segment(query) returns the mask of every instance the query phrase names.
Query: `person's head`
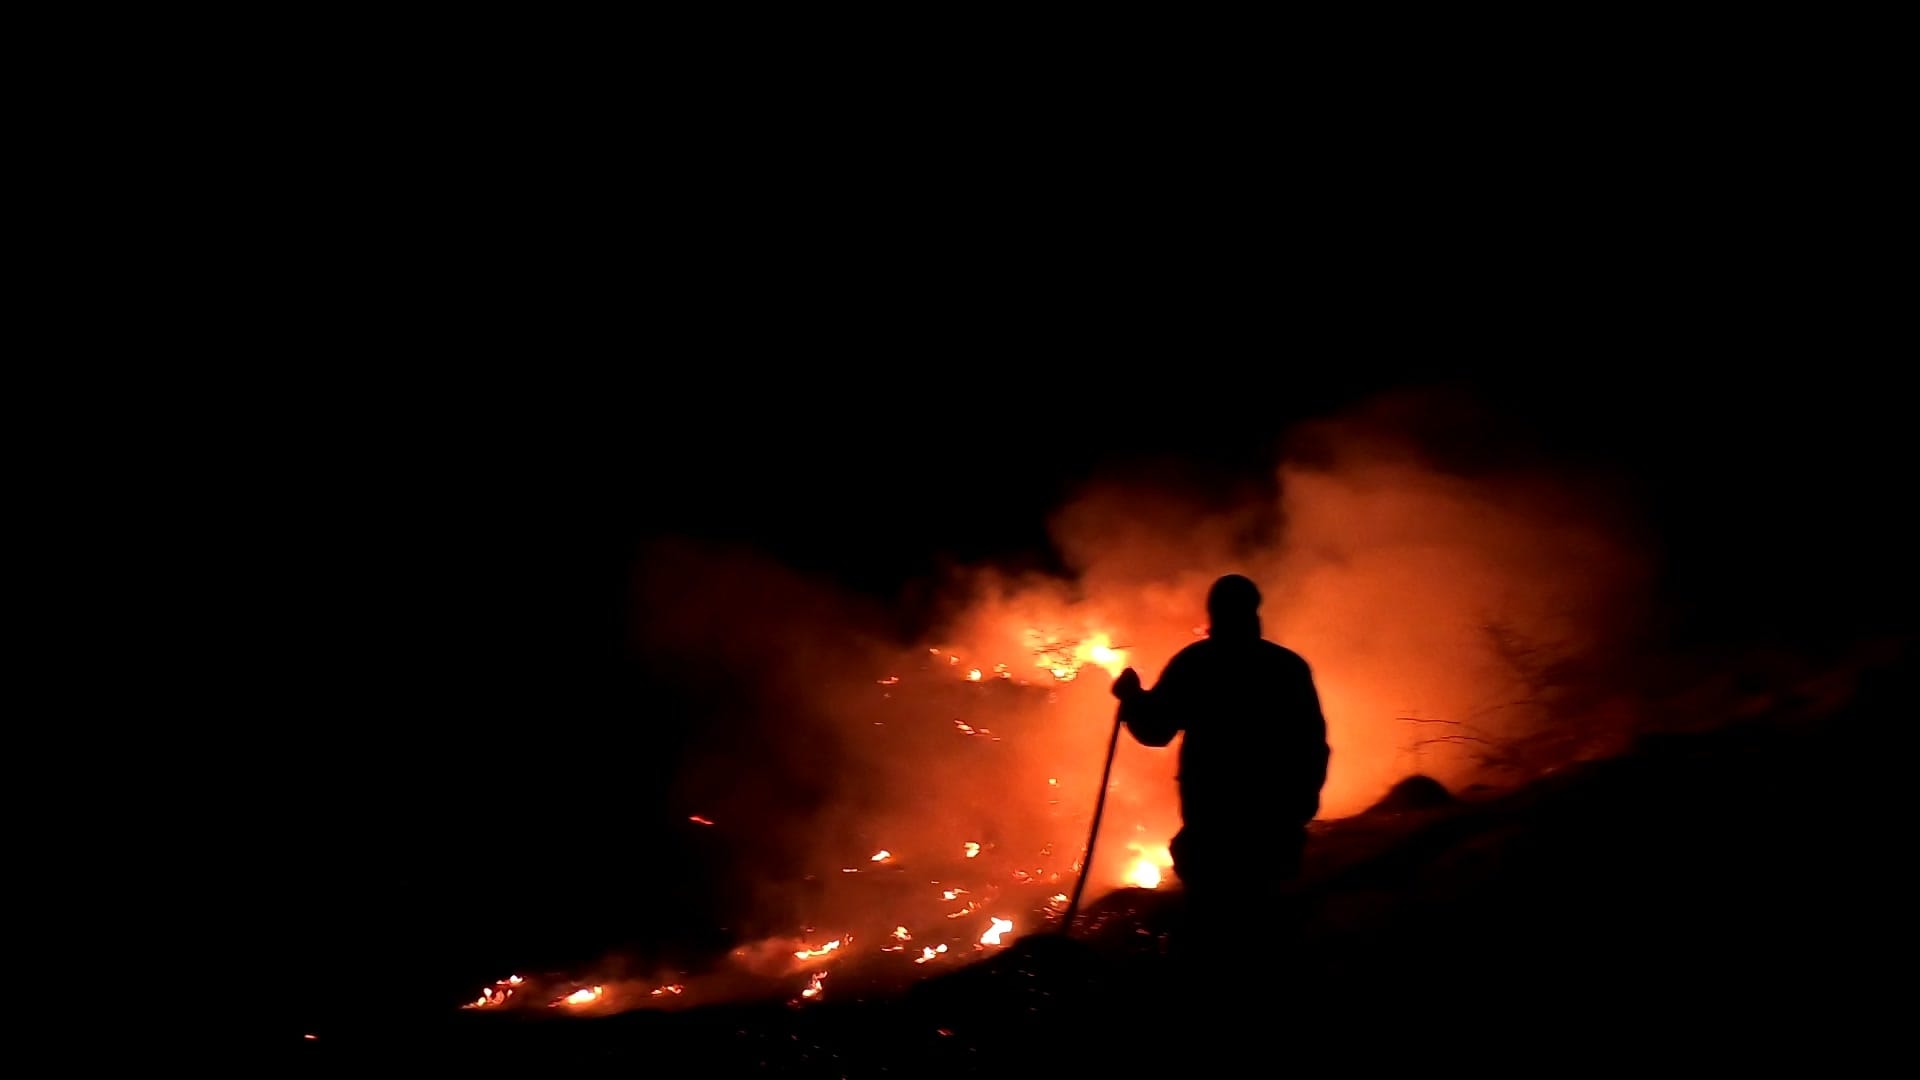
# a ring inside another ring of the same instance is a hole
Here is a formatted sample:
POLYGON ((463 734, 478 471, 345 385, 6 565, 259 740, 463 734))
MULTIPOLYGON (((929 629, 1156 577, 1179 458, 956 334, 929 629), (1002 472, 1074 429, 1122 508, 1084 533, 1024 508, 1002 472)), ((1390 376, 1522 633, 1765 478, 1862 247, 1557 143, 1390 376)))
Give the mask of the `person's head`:
POLYGON ((1218 579, 1210 588, 1207 599, 1207 609, 1210 621, 1210 636, 1216 638, 1261 637, 1261 627, 1258 611, 1261 601, 1261 595, 1256 585, 1249 578, 1236 574, 1229 574, 1218 579))

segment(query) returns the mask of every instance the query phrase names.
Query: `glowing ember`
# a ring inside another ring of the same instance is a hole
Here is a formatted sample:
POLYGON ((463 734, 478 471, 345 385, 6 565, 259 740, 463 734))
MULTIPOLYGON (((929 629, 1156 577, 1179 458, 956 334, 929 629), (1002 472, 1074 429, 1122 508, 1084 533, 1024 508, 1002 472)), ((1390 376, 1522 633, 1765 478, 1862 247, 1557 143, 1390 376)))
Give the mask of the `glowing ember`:
POLYGON ((947 953, 948 947, 945 943, 936 947, 923 947, 921 956, 914 961, 917 964, 923 964, 932 961, 937 955, 947 953))
POLYGON ((983 672, 978 668, 974 668, 969 671, 967 678, 971 681, 980 681, 983 672))
POLYGON ((889 850, 883 849, 870 856, 870 861, 875 862, 882 862, 891 858, 892 854, 889 850))
POLYGON ((949 901, 957 899, 958 895, 964 894, 968 891, 960 888, 944 890, 942 894, 944 899, 949 901))
POLYGON ((685 989, 684 984, 674 983, 652 990, 650 996, 659 997, 668 994, 672 994, 677 996, 683 994, 685 989))
MULTIPOLYGON (((840 948, 842 944, 842 939, 834 939, 819 949, 796 951, 794 955, 796 959, 810 959, 824 956, 840 948)), ((847 935, 846 940, 851 940, 851 935, 847 935)))
POLYGON ((604 995, 604 986, 595 986, 578 989, 552 1003, 552 1007, 563 1005, 571 1007, 578 1007, 598 1001, 604 995))
POLYGON ((911 940, 911 935, 905 926, 897 926, 892 935, 896 940, 905 941, 911 940))
POLYGON ((972 858, 977 857, 981 849, 981 844, 974 842, 967 842, 964 844, 966 858, 972 858))
POLYGON ((820 972, 812 975, 806 988, 801 991, 802 998, 811 999, 819 997, 823 991, 823 983, 826 973, 820 972))
POLYGON ((318 1035, 309 1033, 303 1035, 303 1040, 315 1041, 318 1039, 318 1035))
POLYGON ((900 681, 899 676, 888 676, 888 677, 877 680, 878 684, 888 686, 897 685, 900 681))
POLYGON ((1013 924, 1011 920, 994 917, 988 930, 981 935, 980 943, 984 945, 1002 945, 1002 935, 1013 930, 1013 924))
POLYGON ((1061 893, 1057 893, 1050 898, 1050 903, 1061 904, 1069 903, 1069 898, 1067 894, 1061 893))
POLYGON ((693 815, 688 819, 694 823, 707 826, 711 826, 716 824, 711 820, 699 815, 693 815))

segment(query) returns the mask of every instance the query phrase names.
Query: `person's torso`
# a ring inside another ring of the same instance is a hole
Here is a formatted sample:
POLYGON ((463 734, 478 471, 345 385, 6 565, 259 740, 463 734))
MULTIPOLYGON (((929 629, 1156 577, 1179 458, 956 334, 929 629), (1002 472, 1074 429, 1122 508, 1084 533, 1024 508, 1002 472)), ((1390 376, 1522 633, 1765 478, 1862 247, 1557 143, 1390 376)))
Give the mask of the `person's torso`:
POLYGON ((1258 639, 1247 641, 1207 641, 1193 645, 1182 702, 1184 733, 1180 755, 1180 784, 1188 816, 1214 808, 1225 813, 1244 814, 1254 807, 1295 806, 1310 798, 1315 807, 1326 761, 1325 733, 1308 667, 1295 653, 1271 642, 1258 639))

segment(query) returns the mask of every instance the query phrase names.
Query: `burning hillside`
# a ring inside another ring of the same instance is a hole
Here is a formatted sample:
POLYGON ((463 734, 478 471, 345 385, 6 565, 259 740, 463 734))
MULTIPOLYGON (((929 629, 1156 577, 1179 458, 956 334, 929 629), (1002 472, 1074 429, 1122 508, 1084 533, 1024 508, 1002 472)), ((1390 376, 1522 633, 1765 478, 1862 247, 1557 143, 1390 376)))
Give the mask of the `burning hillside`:
MULTIPOLYGON (((932 647, 870 683, 873 746, 902 762, 939 762, 913 781, 922 791, 852 828, 839 854, 786 886, 805 915, 795 933, 742 944, 713 970, 636 980, 511 976, 483 989, 467 1009, 561 1008, 575 1013, 672 1006, 791 992, 797 1004, 823 1000, 839 985, 882 986, 988 955, 1024 934, 1056 928, 1080 871, 1099 762, 1089 762, 1111 720, 1106 685, 1128 660, 1110 633, 1029 630, 1022 638, 1026 653, 1010 659, 981 658, 932 647)), ((1107 887, 1157 887, 1169 862, 1165 843, 1177 824, 1177 806, 1162 777, 1148 777, 1132 788, 1116 780, 1113 818, 1132 833, 1096 862, 1093 880, 1107 887)), ((689 825, 720 831, 753 827, 752 818, 688 814, 689 825)))
MULTIPOLYGON (((727 697, 688 755, 676 791, 684 826, 737 853, 747 894, 726 929, 737 945, 711 968, 649 970, 638 980, 580 971, 565 991, 602 987, 585 1006, 615 1010, 779 993, 805 1004, 831 998, 870 979, 909 978, 960 963, 1056 925, 1083 871, 1091 899, 1116 888, 1158 889, 1171 880, 1168 843, 1179 826, 1174 749, 1152 750, 1121 740, 1098 849, 1081 865, 1113 714, 1110 678, 1130 664, 1150 683, 1173 654, 1205 632, 1202 597, 1219 573, 1244 570, 1266 589, 1265 635, 1298 651, 1313 666, 1333 746, 1322 816, 1356 813, 1408 773, 1432 774, 1455 788, 1506 769, 1519 775, 1602 748, 1620 733, 1622 683, 1605 677, 1634 623, 1643 571, 1629 544, 1561 478, 1508 473, 1454 476, 1344 427, 1330 437, 1343 451, 1279 469, 1274 504, 1195 507, 1166 492, 1095 490, 1060 514, 1054 527, 1074 579, 969 573, 955 585, 968 600, 944 620, 941 643, 903 651, 857 629, 880 621, 849 597, 753 556, 665 543, 644 559, 637 645, 690 684, 727 697)), ((504 999, 510 1009, 543 1002, 546 989, 504 999)))

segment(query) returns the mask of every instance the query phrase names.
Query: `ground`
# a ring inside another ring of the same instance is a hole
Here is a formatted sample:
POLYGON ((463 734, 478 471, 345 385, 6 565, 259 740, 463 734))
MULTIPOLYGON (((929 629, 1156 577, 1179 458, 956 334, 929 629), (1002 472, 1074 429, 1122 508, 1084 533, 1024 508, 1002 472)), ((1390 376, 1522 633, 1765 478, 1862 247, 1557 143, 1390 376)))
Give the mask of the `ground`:
POLYGON ((1884 970, 1895 953, 1891 914, 1901 895, 1886 740, 1909 719, 1897 675, 1882 674, 1839 713, 1817 719, 1760 716, 1704 734, 1642 738, 1626 755, 1562 768, 1506 792, 1403 799, 1362 816, 1316 825, 1306 872, 1290 898, 1208 916, 1222 948, 1193 956, 1184 896, 1176 889, 1120 891, 1089 907, 1074 938, 1031 935, 989 961, 866 999, 834 994, 802 1008, 783 1001, 582 1019, 460 1013, 335 1033, 290 1049, 309 1066, 358 1070, 409 1061, 445 1068, 562 1068, 847 1076, 955 1074, 1058 1075, 1069 1069, 1241 1071, 1310 1063, 1536 1068, 1544 1051, 1572 1064, 1804 1063, 1830 1069, 1877 1059, 1899 973, 1884 970))

